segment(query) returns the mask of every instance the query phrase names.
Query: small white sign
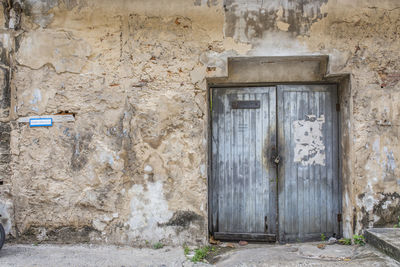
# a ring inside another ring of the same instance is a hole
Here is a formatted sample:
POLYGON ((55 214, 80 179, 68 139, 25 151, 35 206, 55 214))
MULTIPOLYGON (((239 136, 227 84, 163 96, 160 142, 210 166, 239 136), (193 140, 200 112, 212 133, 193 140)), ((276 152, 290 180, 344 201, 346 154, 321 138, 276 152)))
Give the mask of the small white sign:
POLYGON ((32 127, 50 126, 54 125, 53 124, 53 119, 51 118, 32 118, 30 119, 29 120, 29 126, 32 127))
POLYGON ((18 121, 20 123, 29 123, 30 119, 47 119, 51 118, 53 122, 53 123, 62 122, 71 122, 75 121, 75 119, 73 115, 46 115, 42 116, 38 116, 22 117, 18 118, 17 122, 18 121))

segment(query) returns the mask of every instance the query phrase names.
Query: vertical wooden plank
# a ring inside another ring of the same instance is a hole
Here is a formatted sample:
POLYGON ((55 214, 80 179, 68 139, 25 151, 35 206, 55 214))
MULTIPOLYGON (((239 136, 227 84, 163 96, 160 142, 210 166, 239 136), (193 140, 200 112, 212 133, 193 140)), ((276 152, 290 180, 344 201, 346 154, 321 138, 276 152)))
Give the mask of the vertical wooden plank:
MULTIPOLYGON (((320 166, 321 174, 321 203, 320 208, 322 212, 322 213, 321 220, 322 218, 321 224, 322 232, 326 234, 327 226, 327 180, 326 165, 324 166, 320 166)), ((320 94, 319 102, 320 112, 319 117, 324 116, 326 119, 325 104, 325 95, 322 91, 320 94)), ((326 127, 323 128, 323 135, 326 136, 326 127)), ((326 155, 326 150, 325 152, 325 157, 326 155)))
MULTIPOLYGON (((243 159, 243 167, 242 165, 243 173, 242 179, 243 183, 243 193, 242 198, 243 206, 242 221, 243 225, 241 229, 251 232, 252 230, 250 226, 250 219, 252 211, 250 204, 253 197, 250 193, 251 178, 249 170, 249 155, 250 157, 249 135, 250 131, 249 126, 249 117, 250 109, 243 109, 243 113, 242 138, 243 149, 241 155, 243 159)), ((249 101, 249 93, 245 93, 243 96, 243 100, 249 101)))
POLYGON ((285 86, 277 86, 278 120, 278 130, 280 134, 278 140, 279 152, 281 153, 282 159, 280 170, 278 174, 279 184, 278 206, 279 210, 279 237, 281 241, 287 240, 286 234, 290 232, 290 209, 289 211, 290 194, 288 191, 289 180, 292 175, 292 165, 293 167, 292 156, 290 146, 291 126, 290 128, 291 118, 291 113, 293 108, 291 101, 291 97, 289 93, 285 91, 285 86))
MULTIPOLYGON (((289 179, 289 185, 288 190, 289 196, 291 200, 289 203, 290 207, 290 234, 297 233, 297 205, 298 202, 297 187, 298 171, 299 163, 294 163, 292 169, 292 175, 289 179)), ((295 104, 290 115, 290 123, 289 127, 291 128, 291 135, 287 138, 289 138, 290 146, 292 149, 294 146, 294 134, 292 125, 294 121, 298 119, 300 106, 298 101, 300 96, 298 92, 294 92, 291 98, 291 102, 295 104)), ((293 159, 293 157, 290 158, 293 159)))
POLYGON ((219 185, 218 206, 219 226, 220 230, 224 230, 224 222, 225 218, 224 209, 225 204, 224 183, 224 177, 223 168, 225 163, 223 159, 224 159, 224 128, 225 120, 224 122, 225 105, 226 105, 223 92, 219 89, 217 94, 218 100, 216 101, 214 109, 217 110, 218 118, 218 123, 215 128, 217 132, 218 140, 217 138, 218 144, 217 143, 218 151, 218 157, 217 168, 218 172, 216 176, 218 180, 219 185))
MULTIPOLYGON (((304 203, 305 208, 304 225, 305 223, 304 233, 311 233, 312 231, 312 213, 315 202, 312 195, 311 195, 313 183, 312 178, 312 171, 314 167, 314 165, 309 165, 305 171, 305 173, 306 179, 304 185, 304 196, 305 194, 304 203)), ((313 113, 312 108, 310 105, 311 95, 314 94, 310 91, 307 91, 306 100, 306 116, 310 117, 315 115, 315 113, 313 113)))
POLYGON ((224 214, 225 209, 226 205, 225 184, 224 165, 225 165, 224 158, 224 149, 225 144, 224 140, 225 126, 225 112, 227 103, 226 98, 223 90, 220 93, 220 102, 219 100, 220 105, 218 108, 219 119, 220 119, 218 126, 218 148, 219 152, 218 161, 218 179, 220 184, 222 185, 220 193, 219 206, 220 204, 219 211, 219 220, 221 220, 221 224, 223 228, 226 228, 226 214, 224 214))
POLYGON ((263 109, 261 115, 261 123, 262 139, 260 145, 263 149, 261 149, 260 154, 260 159, 261 157, 260 163, 262 172, 262 189, 263 194, 262 205, 262 209, 261 213, 265 220, 265 216, 270 216, 269 211, 269 201, 270 191, 269 182, 270 174, 265 167, 266 161, 268 160, 265 154, 265 143, 268 137, 268 128, 269 122, 268 118, 269 118, 270 105, 269 101, 270 97, 270 94, 262 96, 263 104, 263 109))
MULTIPOLYGON (((318 229, 320 233, 324 233, 324 229, 322 226, 323 218, 323 210, 321 207, 322 200, 323 196, 322 191, 323 182, 323 178, 321 174, 322 172, 322 166, 318 165, 316 167, 317 182, 318 194, 318 203, 319 203, 317 207, 318 215, 318 229)), ((321 116, 321 108, 320 104, 321 92, 316 92, 316 114, 318 118, 321 116)))
POLYGON ((326 151, 326 167, 325 165, 327 180, 327 186, 326 190, 327 194, 327 207, 326 205, 327 213, 327 227, 326 231, 329 233, 334 233, 333 220, 334 220, 333 215, 333 204, 332 202, 333 198, 332 193, 333 195, 333 178, 332 180, 333 165, 332 152, 333 154, 332 145, 332 134, 333 124, 332 120, 331 95, 329 91, 324 93, 324 101, 326 109, 325 111, 326 117, 325 122, 325 126, 326 130, 325 131, 324 140, 326 151))
MULTIPOLYGON (((270 233, 276 233, 277 207, 277 191, 276 193, 277 185, 277 165, 271 162, 271 155, 266 155, 266 167, 267 171, 265 178, 266 182, 266 191, 268 191, 268 196, 267 201, 268 205, 267 210, 267 214, 264 214, 267 216, 269 229, 270 233)), ((268 103, 268 115, 267 119, 268 131, 267 130, 268 135, 264 139, 269 141, 268 142, 266 149, 269 150, 273 147, 277 148, 276 125, 277 118, 276 101, 276 88, 273 88, 270 92, 266 97, 265 102, 268 103)))
MULTIPOLYGON (((311 203, 313 203, 310 205, 311 211, 310 209, 309 227, 308 232, 313 233, 319 233, 318 225, 317 221, 319 218, 319 216, 317 212, 318 211, 318 207, 317 192, 316 187, 317 183, 315 175, 316 170, 317 166, 313 165, 314 166, 310 166, 309 172, 310 182, 309 194, 311 203)), ((316 95, 316 92, 311 92, 308 94, 309 112, 309 113, 314 115, 317 116, 316 103, 315 99, 316 95)))
MULTIPOLYGON (((240 115, 240 110, 232 110, 233 115, 233 122, 232 120, 234 126, 233 131, 233 145, 232 143, 233 153, 232 155, 233 159, 232 163, 233 165, 232 185, 233 199, 232 206, 233 211, 231 219, 232 225, 231 232, 236 232, 239 227, 240 227, 239 222, 240 208, 239 204, 240 192, 240 182, 238 178, 239 174, 240 159, 239 159, 238 155, 240 147, 240 143, 238 142, 239 136, 238 127, 240 115)), ((239 100, 239 97, 235 98, 239 100)))
MULTIPOLYGON (((246 216, 245 214, 246 212, 244 204, 244 200, 245 190, 246 184, 244 180, 245 165, 244 158, 244 130, 243 132, 244 117, 245 109, 239 109, 238 112, 238 134, 237 132, 238 138, 238 151, 237 155, 238 159, 238 172, 237 181, 239 189, 239 194, 237 199, 238 203, 239 210, 237 219, 238 223, 238 228, 234 230, 238 232, 242 232, 244 228, 245 223, 244 219, 246 216)), ((244 94, 238 94, 238 99, 244 100, 244 94)))
MULTIPOLYGON (((296 213, 293 232, 294 234, 298 234, 299 239, 303 238, 302 234, 305 232, 305 228, 306 226, 305 222, 306 218, 305 219, 306 208, 304 205, 304 201, 305 195, 304 197, 305 184, 306 176, 305 178, 304 173, 307 168, 300 163, 297 166, 297 176, 295 181, 296 185, 296 191, 297 201, 293 201, 295 205, 296 213)), ((305 97, 306 93, 302 92, 296 92, 297 98, 297 113, 295 118, 292 117, 293 121, 300 120, 304 120, 306 114, 305 97)), ((293 127, 293 124, 290 126, 293 127)))
POLYGON ((221 193, 222 199, 221 201, 223 204, 221 208, 221 223, 222 227, 221 231, 228 231, 228 220, 230 219, 230 215, 228 211, 231 204, 229 197, 229 183, 230 178, 229 171, 231 162, 230 157, 230 150, 228 146, 230 142, 229 138, 232 130, 229 124, 230 122, 230 116, 231 110, 230 105, 229 96, 224 88, 223 90, 223 94, 221 97, 223 100, 224 106, 222 118, 223 118, 223 122, 221 126, 221 128, 223 124, 223 131, 221 134, 221 144, 223 148, 221 151, 221 157, 223 162, 224 168, 220 170, 221 180, 221 184, 223 184, 223 188, 221 188, 221 193))
MULTIPOLYGON (((249 173, 251 178, 250 185, 251 185, 249 194, 252 195, 250 204, 252 211, 249 216, 250 224, 250 228, 252 233, 257 233, 257 226, 256 228, 258 218, 257 217, 257 211, 258 211, 256 203, 256 196, 254 196, 257 187, 256 182, 257 182, 256 171, 256 126, 255 115, 258 110, 250 110, 249 121, 250 141, 249 145, 250 149, 249 154, 250 159, 249 162, 249 173)), ((249 100, 256 100, 258 94, 253 94, 249 95, 249 100)))
POLYGON ((256 215, 256 232, 263 232, 262 223, 264 213, 263 209, 264 205, 264 193, 263 180, 262 157, 262 149, 258 149, 262 147, 263 139, 262 120, 263 122, 263 111, 265 104, 263 100, 263 94, 257 94, 257 100, 260 100, 260 109, 256 111, 255 120, 255 125, 256 141, 255 148, 257 148, 254 152, 255 154, 255 165, 256 171, 255 169, 256 183, 256 191, 255 202, 257 207, 255 217, 256 215))
MULTIPOLYGON (((235 186, 234 186, 236 174, 236 135, 236 110, 230 109, 230 118, 231 130, 229 135, 230 143, 229 147, 230 159, 230 168, 229 172, 230 174, 229 181, 226 185, 226 190, 229 191, 230 200, 230 204, 228 208, 228 212, 229 216, 227 216, 228 222, 227 232, 231 232, 235 230, 234 229, 236 223, 233 218, 236 217, 236 205, 235 201, 236 197, 235 186)), ((237 98, 232 92, 229 98, 229 103, 237 98)))
MULTIPOLYGON (((300 232, 301 234, 300 239, 304 239, 305 238, 304 234, 309 233, 311 233, 310 224, 310 214, 311 206, 315 205, 315 203, 311 200, 310 195, 310 179, 309 172, 313 167, 313 165, 310 165, 306 167, 302 166, 303 168, 302 172, 303 178, 303 209, 304 211, 303 226, 302 230, 300 232)), ((300 119, 305 119, 306 116, 312 116, 313 114, 309 112, 309 108, 308 95, 311 93, 307 90, 301 94, 303 94, 304 106, 303 117, 300 119)))

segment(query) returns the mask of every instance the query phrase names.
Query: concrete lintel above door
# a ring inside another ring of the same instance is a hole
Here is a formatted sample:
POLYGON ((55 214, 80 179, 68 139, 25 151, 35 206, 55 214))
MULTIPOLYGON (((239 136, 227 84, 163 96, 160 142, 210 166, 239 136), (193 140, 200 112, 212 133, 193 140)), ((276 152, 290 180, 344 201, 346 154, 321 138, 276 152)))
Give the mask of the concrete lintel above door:
POLYGON ((294 83, 330 81, 326 79, 329 57, 325 55, 315 55, 311 56, 263 57, 236 57, 228 58, 228 75, 224 77, 211 77, 207 79, 208 84, 210 87, 214 85, 248 84, 271 83, 294 83))

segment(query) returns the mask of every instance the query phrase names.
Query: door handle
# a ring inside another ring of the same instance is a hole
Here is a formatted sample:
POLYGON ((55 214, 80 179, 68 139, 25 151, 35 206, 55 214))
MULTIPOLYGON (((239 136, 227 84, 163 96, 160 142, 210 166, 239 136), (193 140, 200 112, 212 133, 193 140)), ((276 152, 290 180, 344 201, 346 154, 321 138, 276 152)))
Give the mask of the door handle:
POLYGON ((275 164, 279 164, 281 159, 280 156, 281 155, 276 155, 278 156, 275 156, 273 160, 275 164))
POLYGON ((277 151, 275 150, 278 150, 274 147, 272 147, 271 150, 272 159, 271 159, 273 163, 278 164, 280 163, 281 158, 277 151))

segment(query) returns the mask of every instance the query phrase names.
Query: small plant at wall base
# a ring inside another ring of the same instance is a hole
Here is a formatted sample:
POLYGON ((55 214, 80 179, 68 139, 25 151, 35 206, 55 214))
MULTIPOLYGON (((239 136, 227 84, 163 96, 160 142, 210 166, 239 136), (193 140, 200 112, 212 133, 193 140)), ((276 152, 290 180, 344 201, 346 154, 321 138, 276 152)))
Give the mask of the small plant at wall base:
POLYGON ((339 244, 346 245, 351 245, 352 243, 350 238, 343 238, 339 240, 338 239, 339 244))
POLYGON ((326 236, 322 233, 321 234, 321 241, 325 241, 326 240, 326 236))
POLYGON ((155 249, 160 249, 164 247, 164 244, 163 244, 159 242, 158 242, 154 244, 153 247, 155 249))
POLYGON ((400 216, 398 216, 398 220, 397 224, 394 225, 394 228, 400 228, 400 216))
POLYGON ((190 251, 189 247, 185 244, 184 246, 183 244, 184 254, 186 257, 190 252, 190 251))
POLYGON ((210 252, 212 250, 210 246, 204 246, 204 247, 197 249, 195 249, 195 253, 192 259, 190 260, 193 262, 199 262, 204 260, 210 252))
POLYGON ((360 235, 354 235, 353 238, 354 244, 358 245, 363 246, 366 244, 364 236, 360 235))

